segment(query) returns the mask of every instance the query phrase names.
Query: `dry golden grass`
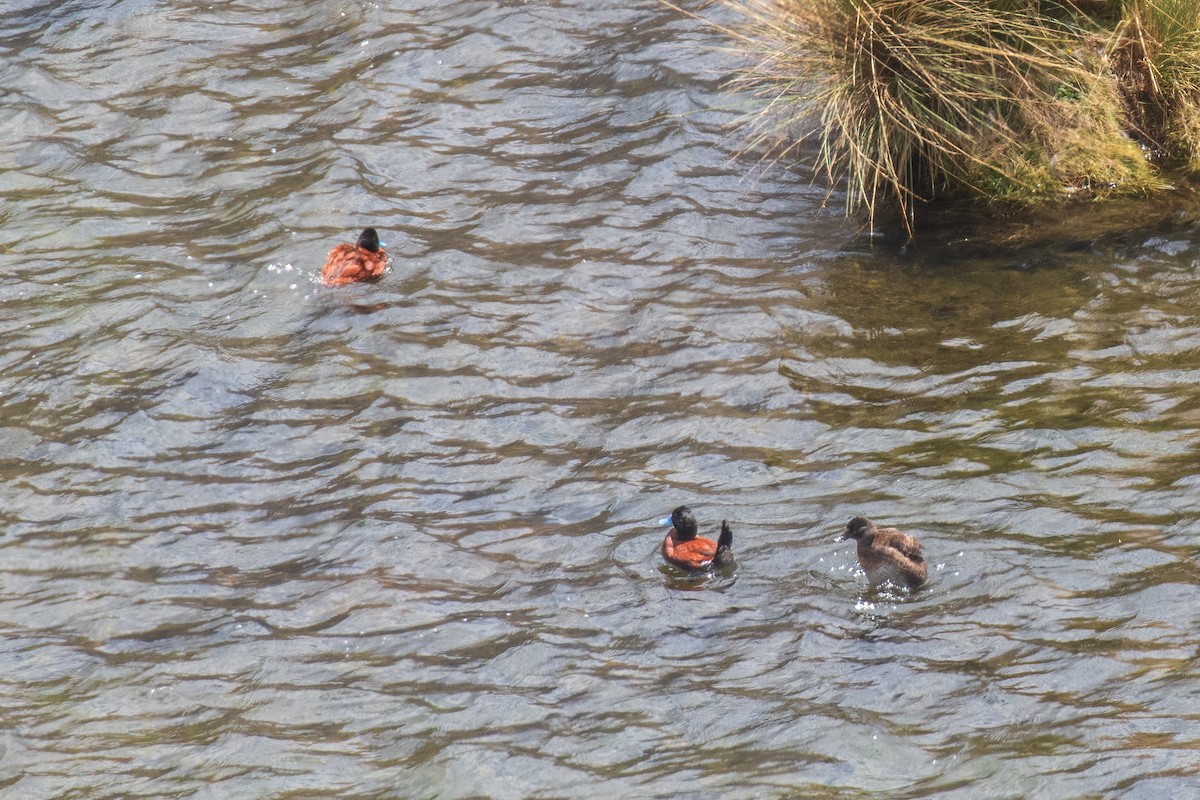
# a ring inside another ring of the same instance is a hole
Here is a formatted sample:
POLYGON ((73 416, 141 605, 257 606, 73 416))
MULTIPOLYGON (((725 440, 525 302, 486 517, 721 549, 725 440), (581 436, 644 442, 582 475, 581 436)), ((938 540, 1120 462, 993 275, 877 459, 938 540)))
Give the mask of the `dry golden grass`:
POLYGON ((879 203, 895 204, 910 220, 913 203, 929 197, 964 194, 1024 201, 1070 194, 1090 196, 1152 191, 1165 185, 1147 156, 1160 151, 1200 166, 1200 0, 1083 0, 1055 5, 1034 0, 718 0, 737 11, 739 22, 726 30, 750 61, 732 83, 759 100, 757 109, 747 120, 748 142, 768 163, 815 152, 816 167, 832 189, 845 186, 847 213, 864 210, 872 222, 879 203))
POLYGON ((1200 100, 1200 3, 1195 0, 1126 0, 1121 5, 1121 15, 1113 31, 1109 49, 1122 92, 1130 128, 1151 146, 1174 158, 1194 162, 1200 149, 1200 120, 1196 116, 1200 100))

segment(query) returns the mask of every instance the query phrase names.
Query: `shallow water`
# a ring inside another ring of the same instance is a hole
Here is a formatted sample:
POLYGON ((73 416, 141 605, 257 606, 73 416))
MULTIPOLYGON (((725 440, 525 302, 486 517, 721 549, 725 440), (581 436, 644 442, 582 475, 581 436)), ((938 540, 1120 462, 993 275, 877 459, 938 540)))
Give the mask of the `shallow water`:
POLYGON ((0 12, 1 128, 0 432, 4 533, 0 563, 0 794, 17 798, 1123 797, 1185 797, 1200 791, 1200 509, 1195 472, 1200 414, 1200 229, 1185 219, 1142 226, 1146 206, 1130 205, 1131 231, 1001 248, 967 240, 949 224, 910 247, 846 224, 801 169, 755 172, 728 127, 745 101, 720 91, 736 60, 712 30, 656 2, 231 3, 85 0, 10 3, 0 12), (859 512, 920 535, 934 571, 930 586, 908 597, 870 591, 838 529, 859 512), (734 524, 739 564, 733 575, 688 580, 660 564, 657 518, 687 502, 712 534, 723 517, 734 524), (396 262, 380 284, 329 291, 312 282, 325 253, 369 223, 379 227, 396 262))

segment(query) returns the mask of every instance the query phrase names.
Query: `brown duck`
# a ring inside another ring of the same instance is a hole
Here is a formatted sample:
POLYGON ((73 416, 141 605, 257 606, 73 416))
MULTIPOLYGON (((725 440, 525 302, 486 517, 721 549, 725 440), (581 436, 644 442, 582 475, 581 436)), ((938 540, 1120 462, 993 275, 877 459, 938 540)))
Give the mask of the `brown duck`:
POLYGON ((876 586, 889 581, 898 585, 916 588, 927 581, 928 571, 920 543, 914 537, 892 527, 880 528, 864 517, 856 516, 851 519, 839 540, 852 539, 857 542, 857 557, 872 586, 876 586))
POLYGON ((382 248, 376 229, 370 227, 363 230, 355 245, 341 244, 331 250, 322 269, 321 282, 328 286, 339 286, 357 282, 368 282, 378 280, 386 271, 389 260, 388 253, 382 248))
POLYGON ((722 521, 721 532, 717 541, 698 535, 698 525, 694 514, 685 506, 678 506, 663 523, 673 525, 662 543, 661 551, 665 560, 679 567, 692 571, 706 570, 710 567, 726 567, 734 563, 732 548, 733 533, 726 521, 722 521))

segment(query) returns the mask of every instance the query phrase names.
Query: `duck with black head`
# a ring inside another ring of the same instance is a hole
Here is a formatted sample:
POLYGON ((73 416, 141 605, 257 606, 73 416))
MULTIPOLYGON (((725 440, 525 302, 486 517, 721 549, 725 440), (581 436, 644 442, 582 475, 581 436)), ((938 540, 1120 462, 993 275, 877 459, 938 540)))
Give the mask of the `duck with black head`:
POLYGON ((720 534, 717 541, 698 535, 698 525, 694 514, 685 506, 678 506, 662 524, 670 523, 672 527, 663 541, 661 551, 665 560, 674 565, 690 571, 700 571, 715 567, 725 567, 734 564, 732 548, 733 533, 726 520, 722 521, 720 534))
POLYGON ((339 286, 357 282, 377 281, 385 272, 389 261, 388 253, 382 248, 376 229, 369 227, 364 229, 355 245, 341 244, 329 252, 321 274, 321 282, 328 286, 339 286))
POLYGON ((916 538, 892 527, 879 528, 872 521, 860 516, 855 516, 850 520, 839 540, 854 539, 857 545, 857 557, 873 588, 887 582, 914 589, 925 583, 929 575, 921 546, 916 538))

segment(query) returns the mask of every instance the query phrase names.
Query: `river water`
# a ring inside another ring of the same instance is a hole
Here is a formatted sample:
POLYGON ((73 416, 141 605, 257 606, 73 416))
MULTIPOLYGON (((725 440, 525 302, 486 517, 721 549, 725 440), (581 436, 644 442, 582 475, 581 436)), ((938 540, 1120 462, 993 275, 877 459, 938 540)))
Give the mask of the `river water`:
POLYGON ((1103 234, 1080 233, 1093 207, 1076 205, 1054 222, 1066 233, 1019 245, 966 233, 947 216, 913 246, 846 221, 801 167, 757 171, 729 126, 748 102, 720 88, 739 62, 718 32, 657 2, 197 2, 185 0, 11 0, 1 8, 0 446, 3 489, 0 565, 0 796, 16 798, 1165 798, 1200 794, 1200 509, 1196 473, 1200 422, 1200 230, 1186 213, 1151 222, 1153 202, 1110 207, 1121 223, 1103 234), (871 591, 839 529, 856 513, 902 527, 923 539, 933 579, 912 596, 871 591), (662 566, 656 520, 686 502, 710 535, 728 518, 740 562, 732 574, 690 579, 662 566), (313 283, 327 250, 371 224, 379 228, 395 263, 379 284, 328 290, 313 283))

